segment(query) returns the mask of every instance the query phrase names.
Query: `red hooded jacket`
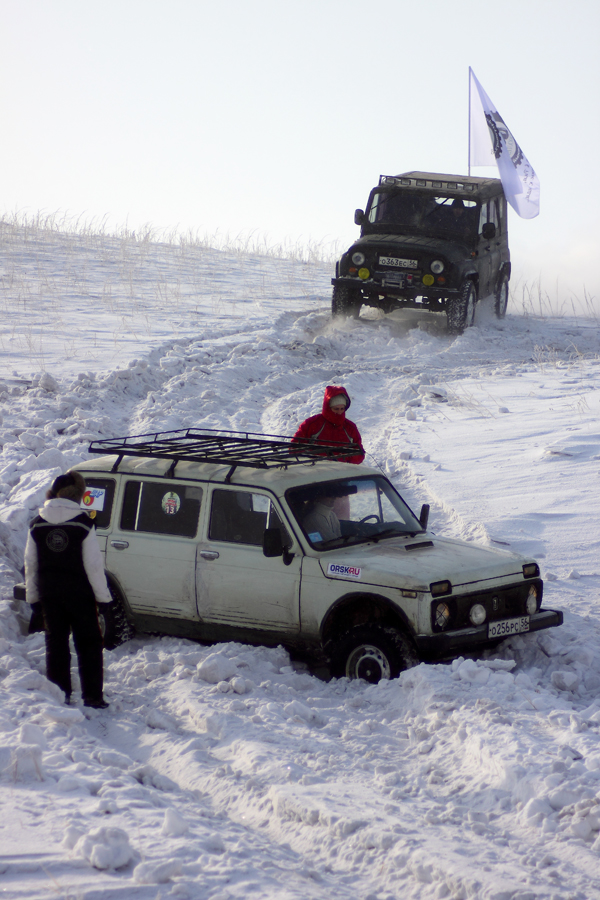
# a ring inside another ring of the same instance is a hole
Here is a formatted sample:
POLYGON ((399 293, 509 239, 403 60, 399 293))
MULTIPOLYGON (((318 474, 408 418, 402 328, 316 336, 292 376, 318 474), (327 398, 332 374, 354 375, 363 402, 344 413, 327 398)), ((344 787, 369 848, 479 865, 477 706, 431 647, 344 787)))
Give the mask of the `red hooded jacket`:
POLYGON ((337 386, 327 386, 325 390, 322 413, 310 417, 303 422, 294 435, 292 440, 313 440, 330 444, 335 443, 353 443, 357 445, 357 454, 350 457, 344 457, 344 461, 359 464, 364 460, 365 455, 360 434, 356 425, 350 420, 346 418, 346 412, 351 403, 350 398, 345 388, 337 386), (332 397, 343 394, 347 402, 346 411, 341 414, 334 413, 329 406, 332 397))

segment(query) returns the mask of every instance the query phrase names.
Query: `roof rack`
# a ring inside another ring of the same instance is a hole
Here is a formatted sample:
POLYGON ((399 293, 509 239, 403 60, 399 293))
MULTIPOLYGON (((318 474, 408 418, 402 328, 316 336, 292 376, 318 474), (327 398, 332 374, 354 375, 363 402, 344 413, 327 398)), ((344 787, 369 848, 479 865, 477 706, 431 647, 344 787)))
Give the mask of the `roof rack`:
POLYGON ((441 189, 445 191, 473 192, 482 184, 491 179, 476 178, 468 176, 458 176, 438 175, 430 173, 411 172, 396 176, 380 175, 379 185, 406 186, 413 186, 434 189, 441 189))
POLYGON ((357 454, 357 444, 331 444, 318 441, 293 440, 285 436, 207 429, 201 430, 191 428, 179 430, 92 441, 88 451, 95 454, 118 455, 111 472, 117 472, 122 459, 126 456, 160 458, 173 461, 164 477, 173 477, 177 463, 181 461, 205 462, 232 466, 224 481, 228 482, 238 466, 264 469, 302 464, 330 459, 341 461, 357 454))

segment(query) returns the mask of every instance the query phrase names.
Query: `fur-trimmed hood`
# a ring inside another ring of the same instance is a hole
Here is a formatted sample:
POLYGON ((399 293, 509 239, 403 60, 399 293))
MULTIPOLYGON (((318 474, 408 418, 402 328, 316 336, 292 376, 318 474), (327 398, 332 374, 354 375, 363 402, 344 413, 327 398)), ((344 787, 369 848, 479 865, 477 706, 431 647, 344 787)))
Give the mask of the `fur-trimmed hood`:
POLYGON ((345 388, 341 386, 328 385, 325 390, 322 411, 322 415, 332 424, 340 426, 345 420, 346 413, 351 403, 349 395, 345 388), (333 413, 329 405, 331 400, 335 397, 343 394, 346 400, 346 408, 345 412, 341 414, 333 413))

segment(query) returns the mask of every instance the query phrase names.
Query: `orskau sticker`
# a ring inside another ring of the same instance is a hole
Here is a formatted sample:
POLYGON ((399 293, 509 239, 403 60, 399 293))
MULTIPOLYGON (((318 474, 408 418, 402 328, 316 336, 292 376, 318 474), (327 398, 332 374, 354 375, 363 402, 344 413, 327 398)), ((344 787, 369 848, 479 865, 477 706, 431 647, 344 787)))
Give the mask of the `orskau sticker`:
POLYGON ((360 578, 361 572, 361 568, 359 567, 330 563, 327 570, 327 574, 354 578, 360 578))

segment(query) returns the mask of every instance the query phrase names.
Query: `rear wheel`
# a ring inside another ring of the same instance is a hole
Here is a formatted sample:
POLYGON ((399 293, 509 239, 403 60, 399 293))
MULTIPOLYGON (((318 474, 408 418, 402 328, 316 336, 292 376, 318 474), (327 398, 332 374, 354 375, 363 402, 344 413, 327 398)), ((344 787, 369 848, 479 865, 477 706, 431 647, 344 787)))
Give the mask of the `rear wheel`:
POLYGON ((109 589, 113 600, 109 603, 98 604, 98 619, 105 649, 111 650, 134 637, 135 632, 128 620, 123 599, 117 588, 109 582, 109 589))
POLYGON ((359 291, 348 285, 341 285, 337 284, 333 286, 332 301, 332 317, 347 317, 358 318, 362 304, 362 297, 359 291))
POLYGON ((502 319, 505 317, 507 308, 509 293, 509 278, 506 273, 501 276, 501 279, 499 285, 495 293, 495 305, 494 303, 495 314, 498 319, 502 319))
POLYGON ((465 328, 472 326, 474 322, 477 294, 475 285, 473 281, 469 279, 464 282, 461 288, 459 296, 455 297, 448 301, 447 314, 448 332, 451 334, 462 334, 465 328))
POLYGON ((381 626, 359 626, 346 633, 332 647, 330 653, 331 672, 333 676, 354 679, 362 679, 371 684, 397 677, 403 671, 419 663, 415 650, 407 636, 393 628, 385 628, 381 626))

